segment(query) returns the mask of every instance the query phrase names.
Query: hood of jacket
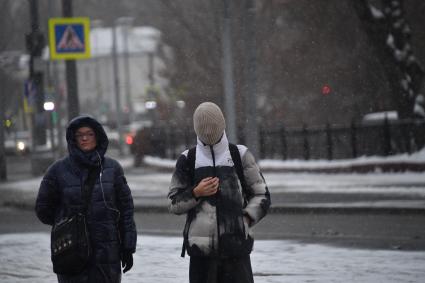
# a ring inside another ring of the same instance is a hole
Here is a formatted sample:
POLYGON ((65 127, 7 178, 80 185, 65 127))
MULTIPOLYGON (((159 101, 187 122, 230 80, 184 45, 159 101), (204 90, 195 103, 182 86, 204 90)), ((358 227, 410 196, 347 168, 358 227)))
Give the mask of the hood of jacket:
POLYGON ((69 122, 66 133, 66 137, 68 149, 69 154, 72 160, 76 161, 77 163, 85 166, 94 167, 100 166, 100 164, 103 160, 108 147, 109 141, 107 136, 102 125, 95 119, 90 116, 86 115, 82 115, 74 118, 69 122), (84 152, 78 148, 77 142, 75 136, 76 131, 82 127, 89 127, 93 129, 95 133, 97 146, 94 151, 84 152))

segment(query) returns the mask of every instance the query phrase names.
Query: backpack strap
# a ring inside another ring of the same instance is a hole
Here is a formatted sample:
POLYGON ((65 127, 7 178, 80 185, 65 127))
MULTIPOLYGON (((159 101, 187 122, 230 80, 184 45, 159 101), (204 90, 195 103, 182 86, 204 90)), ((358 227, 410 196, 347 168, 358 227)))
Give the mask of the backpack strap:
MULTIPOLYGON (((194 186, 194 176, 195 166, 196 150, 196 146, 191 148, 190 148, 188 152, 186 164, 186 168, 188 173, 188 180, 192 186, 193 184, 194 186)), ((186 242, 184 238, 182 246, 181 257, 185 257, 186 247, 186 242)), ((188 224, 190 211, 189 212, 186 217, 186 222, 184 231, 185 230, 186 230, 188 224)))
POLYGON ((243 172, 243 168, 241 159, 239 151, 237 145, 230 143, 229 144, 229 148, 232 159, 233 160, 236 172, 241 183, 242 189, 243 195, 244 193, 244 198, 246 198, 247 185, 245 177, 243 172))
POLYGON ((187 157, 187 164, 188 174, 189 180, 192 185, 194 184, 194 176, 195 166, 196 150, 196 146, 189 149, 187 157))

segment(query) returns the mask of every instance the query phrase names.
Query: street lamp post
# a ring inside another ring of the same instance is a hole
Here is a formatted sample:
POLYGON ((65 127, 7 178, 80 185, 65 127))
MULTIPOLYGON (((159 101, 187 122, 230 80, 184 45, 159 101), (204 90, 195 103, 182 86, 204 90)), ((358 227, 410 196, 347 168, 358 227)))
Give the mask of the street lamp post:
MULTIPOLYGON (((54 60, 48 60, 48 70, 49 74, 51 74, 50 78, 49 87, 53 87, 54 96, 53 97, 54 109, 55 113, 51 112, 51 114, 47 116, 50 117, 48 121, 57 133, 57 149, 56 149, 58 156, 63 156, 64 152, 64 143, 62 138, 63 134, 62 122, 63 114, 63 98, 62 91, 59 85, 59 80, 58 73, 59 75, 58 65, 58 61, 54 60), (54 122, 53 120, 53 115, 56 115, 54 122)), ((55 6, 56 8, 55 0, 48 0, 48 18, 52 18, 54 16, 55 6)), ((53 154, 55 155, 55 151, 53 154)))
MULTIPOLYGON (((70 120, 75 117, 78 116, 80 111, 79 106, 78 88, 77 69, 75 60, 65 60, 66 72, 67 91, 68 103, 68 119, 70 120)), ((72 17, 73 13, 72 0, 62 0, 63 16, 66 17, 72 17)))
POLYGON ((99 45, 99 39, 98 37, 99 33, 97 29, 95 32, 95 29, 102 27, 104 21, 100 20, 92 20, 91 23, 93 38, 94 43, 93 41, 92 57, 94 61, 95 67, 95 80, 96 96, 96 100, 99 104, 102 107, 99 107, 98 112, 99 116, 103 115, 104 114, 102 109, 103 107, 104 102, 101 85, 101 73, 100 66, 99 45))
POLYGON ((245 82, 245 122, 246 120, 245 135, 246 143, 255 158, 259 158, 259 149, 257 117, 257 100, 256 93, 257 89, 256 64, 256 51, 255 28, 255 2, 252 0, 245 0, 244 22, 245 33, 244 33, 245 49, 247 53, 246 57, 245 82))
POLYGON ((234 90, 233 71, 233 60, 232 51, 231 32, 232 4, 232 0, 223 0, 224 8, 223 22, 222 35, 222 51, 223 57, 222 61, 223 75, 223 81, 225 97, 225 110, 227 125, 227 131, 229 142, 237 143, 236 123, 234 90))
POLYGON ((49 134, 50 139, 52 156, 53 156, 53 159, 55 159, 55 141, 53 123, 52 114, 55 108, 55 106, 54 102, 50 101, 46 101, 44 104, 44 109, 46 113, 46 118, 49 129, 50 135, 49 134))
POLYGON ((46 143, 46 137, 45 126, 43 122, 43 108, 44 96, 43 73, 40 69, 41 57, 42 50, 45 42, 44 37, 40 30, 38 10, 38 0, 30 0, 30 12, 31 32, 26 35, 26 39, 27 49, 30 55, 29 66, 29 78, 28 83, 34 86, 35 94, 34 112, 32 115, 32 125, 33 149, 46 143))
MULTIPOLYGON (((0 149, 0 181, 4 181, 7 180, 7 167, 5 155, 4 140, 4 114, 5 112, 3 100, 2 102, 0 98, 0 149)), ((4 90, 0 90, 0 96, 4 96, 4 90)), ((0 74, 1 77, 4 74, 0 74)))
POLYGON ((155 85, 155 72, 154 57, 154 53, 152 52, 148 52, 148 74, 149 84, 152 89, 155 85))
POLYGON ((118 142, 118 146, 119 154, 122 155, 123 153, 123 141, 122 118, 121 99, 120 88, 119 71, 118 67, 117 48, 117 42, 116 27, 117 26, 113 25, 112 30, 112 52, 113 66, 114 82, 115 96, 116 108, 116 112, 117 130, 119 135, 118 142))
POLYGON ((148 52, 148 71, 149 89, 147 95, 148 95, 148 99, 145 104, 146 110, 147 108, 150 112, 153 125, 156 126, 157 120, 158 120, 157 113, 158 109, 157 109, 158 94, 155 90, 155 78, 154 71, 155 73, 154 57, 154 53, 152 52, 148 52))
POLYGON ((121 17, 116 20, 116 24, 122 27, 123 31, 122 36, 123 34, 123 47, 124 69, 124 82, 125 88, 126 106, 128 110, 129 116, 129 122, 131 123, 134 118, 134 112, 132 103, 131 98, 131 89, 130 68, 130 64, 129 57, 130 53, 129 46, 129 34, 135 18, 129 17, 121 17))

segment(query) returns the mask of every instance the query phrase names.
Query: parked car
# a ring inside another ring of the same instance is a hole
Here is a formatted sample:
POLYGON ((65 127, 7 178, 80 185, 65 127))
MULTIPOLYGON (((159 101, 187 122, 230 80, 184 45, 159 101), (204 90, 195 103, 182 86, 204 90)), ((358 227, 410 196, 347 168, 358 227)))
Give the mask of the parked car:
POLYGON ((142 166, 145 155, 151 154, 153 150, 152 137, 152 131, 150 127, 141 127, 136 131, 128 132, 126 138, 126 142, 130 148, 130 152, 134 157, 134 166, 137 167, 142 166))
POLYGON ((8 134, 6 132, 4 146, 5 144, 5 150, 6 154, 13 155, 19 155, 28 154, 31 150, 32 143, 30 131, 15 131, 8 134))

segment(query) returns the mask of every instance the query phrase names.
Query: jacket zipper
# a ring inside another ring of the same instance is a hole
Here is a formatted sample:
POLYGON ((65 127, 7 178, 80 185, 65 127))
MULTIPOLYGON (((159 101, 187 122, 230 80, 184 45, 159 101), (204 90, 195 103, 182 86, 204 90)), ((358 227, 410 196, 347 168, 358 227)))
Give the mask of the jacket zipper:
MULTIPOLYGON (((217 251, 219 257, 220 255, 220 236, 219 217, 219 197, 220 191, 218 190, 215 196, 216 200, 216 216, 217 234, 217 251)), ((213 173, 214 177, 217 177, 216 166, 214 150, 212 145, 209 145, 213 163, 213 173)))

